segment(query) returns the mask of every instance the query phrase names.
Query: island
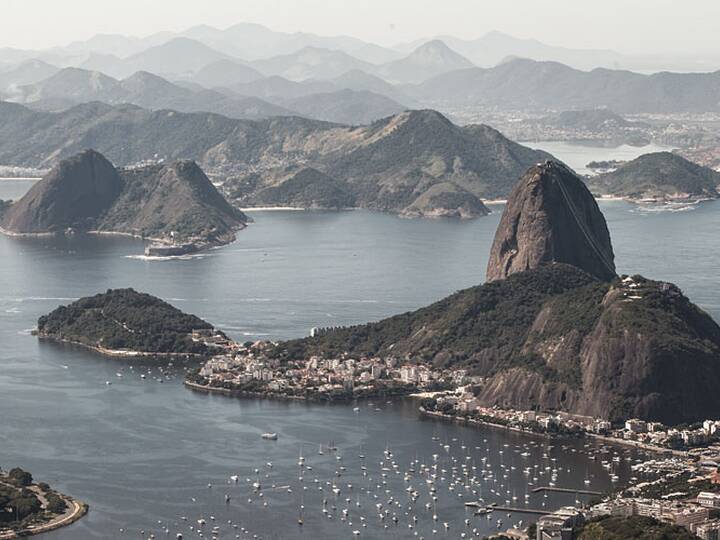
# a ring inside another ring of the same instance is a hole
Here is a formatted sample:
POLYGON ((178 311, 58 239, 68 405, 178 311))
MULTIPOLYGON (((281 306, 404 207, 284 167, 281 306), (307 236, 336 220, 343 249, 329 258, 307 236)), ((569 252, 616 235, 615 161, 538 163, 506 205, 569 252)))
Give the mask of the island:
POLYGON ((611 163, 612 170, 588 178, 588 184, 593 192, 603 196, 621 197, 632 202, 646 202, 661 203, 680 202, 691 203, 720 197, 720 173, 712 169, 694 163, 676 154, 669 152, 648 153, 626 163, 611 163))
POLYGON ((87 513, 88 509, 87 505, 67 495, 59 493, 43 482, 35 483, 31 474, 20 468, 14 468, 7 471, 0 470, 0 539, 8 539, 35 535, 51 531, 75 522, 87 513))
POLYGON ((61 306, 47 315, 40 317, 35 334, 40 338, 83 346, 106 355, 125 357, 139 356, 201 358, 209 356, 215 348, 222 348, 229 340, 223 333, 217 330, 209 323, 193 315, 187 314, 156 297, 130 289, 112 289, 103 293, 80 299, 66 306, 61 306))
POLYGON ((179 161, 167 164, 148 164, 132 167, 117 169, 102 155, 91 149, 62 161, 37 183, 19 201, 4 209, 0 218, 0 231, 10 235, 26 236, 83 232, 98 234, 123 234, 151 240, 155 244, 147 248, 147 255, 179 255, 229 243, 235 240, 235 232, 245 227, 248 220, 246 216, 227 202, 197 165, 190 161, 179 161))

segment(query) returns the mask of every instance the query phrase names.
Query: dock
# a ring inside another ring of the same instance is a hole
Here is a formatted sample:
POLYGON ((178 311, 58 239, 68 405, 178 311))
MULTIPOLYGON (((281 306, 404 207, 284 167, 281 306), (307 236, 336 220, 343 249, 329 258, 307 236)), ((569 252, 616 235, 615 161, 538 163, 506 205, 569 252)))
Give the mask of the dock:
POLYGON ((604 495, 601 492, 583 489, 561 488, 557 487, 545 486, 540 486, 542 487, 537 487, 531 490, 535 493, 547 491, 553 492, 579 494, 599 496, 604 495))
POLYGON ((499 506, 488 506, 486 510, 504 512, 523 513, 543 515, 549 515, 554 512, 548 510, 542 509, 536 509, 519 507, 499 506))

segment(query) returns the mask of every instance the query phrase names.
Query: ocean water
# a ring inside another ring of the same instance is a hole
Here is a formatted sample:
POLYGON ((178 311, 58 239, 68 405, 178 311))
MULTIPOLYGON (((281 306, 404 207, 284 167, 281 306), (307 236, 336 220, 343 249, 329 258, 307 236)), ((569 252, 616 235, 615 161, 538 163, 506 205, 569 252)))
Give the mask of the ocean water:
MULTIPOLYGON (((364 537, 412 538, 437 534, 451 539, 474 528, 483 534, 497 530, 499 517, 503 528, 533 515, 496 513, 489 519, 474 516, 462 504, 478 496, 503 505, 552 508, 575 500, 574 495, 544 497, 533 492, 523 468, 537 466, 541 474, 534 486, 552 481, 545 467, 560 467, 555 480, 558 486, 606 490, 611 484, 609 475, 578 441, 562 443, 490 429, 475 429, 420 419, 413 401, 351 405, 326 405, 238 400, 194 394, 181 386, 183 366, 168 367, 163 375, 156 366, 107 358, 76 348, 40 342, 28 334, 39 316, 72 299, 114 287, 130 286, 161 296, 181 308, 211 321, 238 339, 285 338, 306 335, 312 326, 364 322, 422 306, 454 291, 481 282, 500 207, 491 216, 470 222, 402 219, 368 212, 256 212, 256 222, 240 234, 237 243, 196 257, 162 261, 142 260, 142 242, 124 238, 23 239, 0 237, 0 406, 3 438, 0 466, 24 466, 43 480, 90 503, 92 512, 78 523, 45 536, 52 539, 137 538, 182 533, 189 539, 197 536, 188 528, 200 519, 222 528, 221 537, 302 538, 350 538, 357 529, 364 537), (424 479, 417 473, 407 483, 388 461, 381 467, 385 448, 403 473, 416 460, 445 469, 434 507, 424 479), (452 468, 467 463, 494 476, 479 482, 478 495, 451 484, 452 468), (377 503, 398 513, 398 525, 378 519, 377 503), (256 481, 255 468, 260 471, 263 497, 254 494, 248 479, 256 481), (333 440, 343 461, 318 448, 333 440), (331 520, 322 513, 323 498, 338 508, 331 520), (301 452, 312 469, 300 477, 297 461, 301 452), (420 492, 419 500, 408 508, 408 486, 420 492), (278 432, 278 442, 262 441, 261 432, 278 432), (300 504, 305 506, 303 527, 296 525, 300 504), (249 534, 233 529, 228 520, 247 529, 249 534), (239 475, 238 484, 228 484, 231 475, 239 475), (390 506, 389 498, 402 503, 402 508, 390 506), (349 517, 342 521, 342 508, 349 508, 349 517), (333 481, 342 493, 331 492, 333 481)), ((683 212, 642 211, 624 202, 602 202, 614 240, 619 270, 674 281, 714 316, 720 317, 720 297, 713 281, 718 262, 719 205, 709 202, 683 212)), ((630 463, 626 459, 615 472, 626 482, 630 463)))
MULTIPOLYGON (((0 467, 23 466, 40 479, 91 504, 91 513, 76 524, 43 536, 49 539, 77 540, 106 538, 199 537, 197 520, 205 519, 202 534, 207 539, 213 526, 220 527, 220 538, 315 539, 360 538, 459 538, 461 532, 485 535, 519 522, 532 522, 533 514, 494 512, 490 519, 474 515, 463 504, 478 497, 505 506, 551 509, 575 501, 576 494, 542 496, 531 488, 553 482, 562 487, 605 491, 613 485, 609 473, 591 454, 607 459, 616 451, 624 457, 613 469, 621 483, 628 480, 634 453, 571 441, 555 441, 488 428, 478 429, 420 419, 413 400, 333 405, 231 399, 192 393, 181 386, 185 365, 161 366, 135 361, 108 359, 82 349, 37 341, 30 333, 38 317, 73 299, 114 287, 132 287, 158 296, 221 327, 236 339, 280 339, 307 335, 312 326, 361 323, 417 308, 483 280, 487 256, 502 207, 494 206, 492 215, 472 221, 411 220, 370 212, 254 212, 255 223, 239 234, 237 243, 204 254, 172 260, 144 260, 142 242, 126 238, 92 237, 22 239, 0 236, 0 434, 0 467), (437 465, 436 502, 419 465, 437 465), (465 472, 479 480, 468 489, 452 480, 465 472), (278 441, 262 441, 261 432, 278 432, 278 441), (332 441, 339 451, 317 452, 332 441), (300 472, 299 456, 313 469, 300 472), (417 502, 410 501, 408 487, 418 492, 417 502), (262 497, 250 484, 260 480, 262 497), (331 519, 321 511, 326 498, 331 519), (302 505, 304 526, 296 524, 302 505), (377 515, 387 509, 384 521, 377 515)), ((686 208, 640 207, 617 201, 600 202, 610 227, 619 271, 672 281, 715 317, 720 319, 720 294, 715 283, 720 260, 720 205, 713 201, 686 208)))
POLYGON ((671 150, 671 147, 654 144, 639 146, 623 145, 614 147, 610 146, 606 147, 589 145, 582 145, 561 141, 539 141, 522 143, 529 147, 546 151, 562 160, 579 174, 594 174, 586 165, 592 161, 620 160, 628 161, 636 158, 643 154, 671 150))

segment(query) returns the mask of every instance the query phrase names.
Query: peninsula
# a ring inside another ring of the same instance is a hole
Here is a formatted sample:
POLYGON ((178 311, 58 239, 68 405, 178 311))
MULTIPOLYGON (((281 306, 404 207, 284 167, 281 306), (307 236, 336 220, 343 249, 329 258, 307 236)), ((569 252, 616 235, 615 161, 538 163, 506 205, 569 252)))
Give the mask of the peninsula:
POLYGON ((187 253, 232 242, 236 231, 246 226, 247 217, 228 203, 194 162, 180 161, 168 164, 153 164, 131 168, 117 169, 102 155, 92 150, 87 150, 59 163, 22 198, 4 210, 0 219, 0 230, 11 235, 36 235, 87 232, 102 234, 126 234, 155 241, 159 245, 148 248, 151 255, 173 255, 187 253))
POLYGON ((613 251, 605 219, 583 181, 563 164, 551 160, 531 168, 514 188, 495 236, 487 272, 488 282, 456 293, 425 308, 364 325, 315 331, 312 337, 227 352, 211 360, 190 380, 195 385, 302 397, 310 387, 336 391, 384 386, 388 378, 416 384, 419 388, 472 384, 476 406, 523 410, 558 411, 617 423, 633 417, 673 425, 720 417, 720 327, 675 285, 638 276, 616 276, 613 251))
POLYGON ((9 539, 30 536, 51 531, 75 522, 87 513, 87 505, 69 496, 59 493, 43 482, 35 483, 31 474, 19 468, 14 468, 8 471, 0 471, 0 539, 9 539))

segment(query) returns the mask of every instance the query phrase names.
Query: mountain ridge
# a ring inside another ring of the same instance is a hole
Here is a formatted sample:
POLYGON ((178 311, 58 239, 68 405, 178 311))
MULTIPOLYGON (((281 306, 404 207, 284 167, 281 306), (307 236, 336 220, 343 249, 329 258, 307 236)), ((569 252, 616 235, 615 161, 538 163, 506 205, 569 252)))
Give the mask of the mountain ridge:
MULTIPOLYGON (((90 145, 121 166, 147 160, 194 159, 205 169, 224 178, 223 190, 238 207, 265 205, 254 197, 266 188, 277 185, 303 168, 314 168, 352 192, 359 207, 389 212, 434 215, 431 198, 444 208, 455 198, 467 210, 481 210, 480 199, 494 199, 506 195, 512 184, 528 166, 548 158, 548 154, 514 143, 492 128, 485 126, 459 127, 435 111, 408 111, 375 122, 369 126, 353 127, 294 117, 278 117, 259 121, 237 120, 206 113, 179 113, 171 111, 148 111, 131 105, 111 106, 92 102, 60 113, 42 113, 19 106, 0 102, 0 163, 43 168, 90 145), (444 196, 434 185, 444 185, 444 196)), ((283 200, 277 200, 274 205, 287 206, 283 200)))

